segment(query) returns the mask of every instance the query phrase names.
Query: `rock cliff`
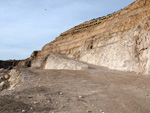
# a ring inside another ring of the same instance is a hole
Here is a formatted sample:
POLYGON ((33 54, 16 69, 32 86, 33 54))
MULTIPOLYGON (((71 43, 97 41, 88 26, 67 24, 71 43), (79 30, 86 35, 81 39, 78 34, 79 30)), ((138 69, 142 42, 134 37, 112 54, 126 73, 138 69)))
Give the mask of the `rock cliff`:
MULTIPOLYGON (((18 65, 31 64, 31 67, 42 67, 44 68, 51 64, 52 62, 48 56, 54 56, 49 54, 55 53, 59 54, 64 55, 77 61, 81 61, 100 66, 104 66, 112 69, 126 71, 134 71, 138 73, 150 74, 150 0, 137 0, 125 8, 119 11, 109 15, 91 20, 74 27, 67 31, 63 33, 53 41, 47 44, 43 47, 41 51, 37 51, 33 52, 30 58, 26 62, 22 61, 18 65)), ((55 64, 55 68, 58 69, 58 68, 55 64)), ((58 63, 61 65, 62 62, 58 63)), ((65 61, 67 60, 62 60, 65 61)))

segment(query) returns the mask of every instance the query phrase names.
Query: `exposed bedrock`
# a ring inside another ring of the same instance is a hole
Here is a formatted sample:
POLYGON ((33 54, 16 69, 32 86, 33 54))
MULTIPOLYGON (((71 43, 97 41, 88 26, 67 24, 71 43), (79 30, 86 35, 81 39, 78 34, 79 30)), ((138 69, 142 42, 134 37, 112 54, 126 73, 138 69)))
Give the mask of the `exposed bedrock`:
POLYGON ((50 53, 52 54, 50 54, 44 58, 40 57, 35 58, 37 59, 32 60, 31 67, 37 68, 41 68, 41 67, 45 69, 58 69, 73 70, 80 70, 87 69, 88 67, 88 65, 72 59, 66 57, 61 55, 50 53))
POLYGON ((63 33, 52 42, 45 45, 42 50, 37 53, 34 59, 38 59, 40 61, 33 60, 33 68, 35 64, 39 67, 54 67, 58 69, 62 63, 57 60, 59 63, 55 62, 55 66, 54 64, 54 60, 50 61, 53 62, 45 65, 45 63, 51 59, 46 57, 51 53, 55 53, 65 55, 73 59, 86 62, 92 64, 100 66, 105 66, 111 69, 126 71, 134 71, 138 73, 150 74, 150 60, 149 56, 150 56, 149 50, 150 42, 150 0, 137 0, 131 4, 127 7, 119 11, 112 14, 85 22, 63 33))
POLYGON ((43 47, 41 51, 34 51, 31 56, 31 57, 26 60, 19 62, 18 66, 23 67, 31 67, 49 69, 74 69, 72 70, 84 69, 86 68, 85 64, 81 63, 81 61, 100 66, 104 66, 113 69, 125 71, 134 71, 138 73, 150 74, 150 0, 137 0, 125 8, 114 13, 106 16, 97 18, 83 23, 70 29, 63 33, 53 41, 47 44, 43 47), (70 58, 63 57, 65 56, 70 58))
MULTIPOLYGON (((97 44, 99 47, 86 51, 84 51, 80 52, 80 55, 79 60, 93 64, 101 66, 105 66, 110 68, 113 69, 127 71, 134 71, 138 73, 142 73, 149 74, 150 72, 150 32, 150 28, 146 29, 144 29, 145 25, 147 25, 147 23, 145 23, 141 25, 134 29, 126 31, 122 33, 116 33, 112 35, 111 39, 107 40, 107 42, 104 41, 106 40, 99 41, 97 44), (107 45, 102 45, 105 43, 107 45)), ((149 21, 150 20, 146 21, 149 22, 149 21)))

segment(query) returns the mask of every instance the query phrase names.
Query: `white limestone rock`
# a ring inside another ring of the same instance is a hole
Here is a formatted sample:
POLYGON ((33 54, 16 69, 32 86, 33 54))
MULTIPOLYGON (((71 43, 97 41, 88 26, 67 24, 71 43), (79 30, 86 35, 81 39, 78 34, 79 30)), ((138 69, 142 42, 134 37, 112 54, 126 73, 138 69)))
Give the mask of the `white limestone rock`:
POLYGON ((88 65, 82 63, 74 60, 63 57, 58 55, 52 54, 50 54, 45 64, 45 69, 58 69, 73 70, 81 70, 89 68, 88 67, 88 65))
POLYGON ((148 29, 137 28, 133 30, 129 30, 120 34, 120 33, 114 35, 108 40, 107 41, 103 40, 99 41, 94 49, 88 50, 81 52, 79 60, 82 61, 92 64, 100 66, 104 66, 109 68, 112 69, 124 71, 133 71, 138 73, 149 74, 150 74, 150 34, 149 29, 148 29))
POLYGON ((20 76, 21 72, 20 71, 16 69, 12 69, 9 74, 10 76, 10 78, 8 80, 10 86, 8 90, 12 90, 16 88, 16 87, 21 81, 21 77, 20 76))

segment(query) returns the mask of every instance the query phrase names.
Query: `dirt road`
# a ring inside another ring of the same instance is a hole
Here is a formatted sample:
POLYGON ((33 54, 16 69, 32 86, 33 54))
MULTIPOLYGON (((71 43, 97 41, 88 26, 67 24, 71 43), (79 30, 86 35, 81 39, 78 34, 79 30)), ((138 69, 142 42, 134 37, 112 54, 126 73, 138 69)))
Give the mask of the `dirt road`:
POLYGON ((6 90, 0 93, 0 113, 23 113, 21 112, 28 113, 150 113, 150 76, 140 75, 134 74, 136 73, 115 71, 109 70, 105 68, 95 67, 91 66, 88 70, 79 71, 59 70, 28 69, 28 68, 21 69, 21 76, 22 82, 15 89, 10 91, 6 90))

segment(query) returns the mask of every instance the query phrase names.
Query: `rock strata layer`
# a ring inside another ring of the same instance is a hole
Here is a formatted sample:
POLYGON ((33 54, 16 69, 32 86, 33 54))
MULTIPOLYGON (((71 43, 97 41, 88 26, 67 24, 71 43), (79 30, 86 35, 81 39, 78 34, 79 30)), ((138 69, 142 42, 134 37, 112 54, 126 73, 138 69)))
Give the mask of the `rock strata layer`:
MULTIPOLYGON (((113 69, 125 71, 134 71, 138 73, 150 74, 150 0, 137 0, 125 8, 119 11, 112 14, 85 22, 63 33, 53 41, 47 44, 43 47, 41 51, 37 51, 33 52, 30 58, 26 60, 19 63, 19 65, 27 65, 25 66, 30 67, 57 69, 65 69, 68 65, 68 69, 75 69, 76 65, 71 65, 70 61, 64 60, 64 62, 59 62, 60 57, 56 56, 57 62, 56 62, 49 57, 50 54, 55 53, 68 56, 68 57, 73 59, 77 62, 76 60, 81 61, 100 66, 104 66, 113 69), (61 67, 60 64, 64 65, 65 62, 67 62, 66 67, 61 67)), ((79 63, 72 63, 75 64, 79 63)))
POLYGON ((34 63, 38 61, 40 68, 43 61, 44 61, 48 54, 52 53, 56 53, 66 55, 71 58, 81 61, 100 66, 105 66, 111 69, 121 70, 126 71, 134 71, 139 73, 150 74, 150 55, 149 51, 150 43, 150 0, 137 0, 131 4, 127 7, 119 11, 101 18, 94 19, 90 21, 85 22, 63 33, 52 42, 49 43, 44 46, 41 51, 34 53, 36 55, 34 63))

